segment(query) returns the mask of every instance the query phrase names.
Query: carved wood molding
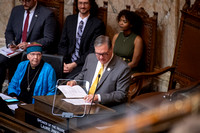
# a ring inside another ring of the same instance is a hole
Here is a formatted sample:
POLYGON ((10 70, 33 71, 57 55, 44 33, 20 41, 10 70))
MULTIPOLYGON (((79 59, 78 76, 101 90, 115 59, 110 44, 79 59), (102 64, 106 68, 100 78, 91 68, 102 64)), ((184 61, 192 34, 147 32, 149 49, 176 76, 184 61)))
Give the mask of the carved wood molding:
POLYGON ((142 18, 144 26, 143 25, 142 36, 143 40, 145 44, 145 66, 146 71, 153 71, 154 61, 155 55, 154 57, 155 49, 154 51, 156 44, 156 37, 157 31, 155 31, 157 28, 157 23, 158 13, 156 12, 153 13, 155 14, 151 17, 149 17, 149 14, 145 11, 143 7, 140 8, 135 11, 141 18, 142 18))
POLYGON ((187 12, 187 13, 200 18, 200 0, 196 0, 194 4, 193 4, 191 8, 190 5, 191 4, 190 0, 186 0, 186 2, 182 10, 185 12, 187 12))

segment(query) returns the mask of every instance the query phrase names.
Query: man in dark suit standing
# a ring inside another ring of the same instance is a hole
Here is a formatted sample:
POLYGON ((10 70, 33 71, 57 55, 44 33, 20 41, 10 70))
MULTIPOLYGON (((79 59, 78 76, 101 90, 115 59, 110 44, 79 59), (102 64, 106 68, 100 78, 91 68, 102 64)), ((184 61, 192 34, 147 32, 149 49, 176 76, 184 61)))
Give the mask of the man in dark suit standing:
MULTIPOLYGON (((57 26, 56 22, 55 17, 52 11, 51 11, 45 7, 41 6, 37 1, 38 0, 21 0, 19 1, 23 4, 22 5, 14 7, 12 10, 7 26, 5 33, 6 45, 8 47, 12 49, 13 51, 19 48, 26 50, 27 45, 32 42, 36 42, 41 44, 43 45, 43 49, 45 53, 50 53, 50 51, 53 51, 56 47, 52 45, 54 45, 56 38, 56 26, 57 26)), ((16 68, 21 59, 21 55, 16 56, 11 58, 8 58, 0 54, 0 92, 3 83, 5 79, 6 69, 6 68, 10 68, 9 75, 9 77, 13 75, 16 68)))
POLYGON ((105 27, 103 21, 99 20, 95 15, 96 15, 98 10, 98 6, 96 5, 95 0, 76 0, 77 10, 78 8, 78 14, 73 15, 69 15, 66 19, 64 26, 63 32, 61 38, 58 49, 58 54, 60 54, 64 56, 64 64, 63 69, 64 77, 73 79, 81 70, 83 65, 85 61, 86 56, 90 53, 94 52, 94 48, 93 44, 96 37, 105 33, 105 27))
POLYGON ((127 63, 122 60, 117 56, 113 54, 112 44, 111 43, 109 37, 101 35, 102 36, 97 37, 94 43, 95 53, 96 54, 92 53, 87 56, 85 63, 82 70, 80 74, 74 78, 75 79, 71 81, 66 84, 72 86, 76 84, 76 80, 85 80, 89 82, 90 84, 90 89, 85 91, 89 92, 88 93, 88 94, 85 98, 86 101, 91 102, 93 101, 98 102, 107 106, 114 106, 118 105, 127 101, 127 94, 130 83, 130 68, 127 64, 127 63))

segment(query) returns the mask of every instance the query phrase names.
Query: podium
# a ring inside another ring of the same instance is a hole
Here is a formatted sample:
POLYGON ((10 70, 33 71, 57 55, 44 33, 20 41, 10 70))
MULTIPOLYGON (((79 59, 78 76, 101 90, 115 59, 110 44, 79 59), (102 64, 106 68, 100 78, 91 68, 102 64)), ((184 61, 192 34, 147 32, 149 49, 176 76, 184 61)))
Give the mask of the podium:
MULTIPOLYGON (((69 124, 69 128, 70 131, 79 131, 86 122, 90 120, 90 118, 100 117, 102 115, 106 115, 113 114, 115 111, 112 109, 99 104, 92 105, 90 113, 90 115, 86 115, 85 117, 81 118, 71 118, 69 123, 68 123, 66 122, 68 121, 64 118, 52 115, 52 105, 54 96, 35 96, 35 104, 33 104, 19 105, 15 112, 15 118, 41 129, 52 132, 65 132, 67 130, 67 125, 69 124)), ((79 115, 83 114, 85 106, 81 105, 73 105, 62 100, 59 101, 61 102, 56 102, 54 106, 55 110, 59 113, 60 112, 71 112, 76 115, 79 115)), ((86 114, 88 109, 90 109, 90 105, 86 105, 86 114)), ((56 96, 61 99, 63 98, 62 94, 61 96, 56 96)))

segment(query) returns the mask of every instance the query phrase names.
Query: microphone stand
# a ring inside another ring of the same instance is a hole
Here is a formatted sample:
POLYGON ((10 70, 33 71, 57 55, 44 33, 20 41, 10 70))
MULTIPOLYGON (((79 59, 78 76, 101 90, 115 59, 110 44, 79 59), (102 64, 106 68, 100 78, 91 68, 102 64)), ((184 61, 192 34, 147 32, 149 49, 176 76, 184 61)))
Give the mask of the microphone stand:
MULTIPOLYGON (((69 127, 69 120, 72 118, 81 118, 85 116, 86 112, 86 104, 84 107, 84 111, 83 115, 80 116, 76 115, 72 114, 74 113, 68 112, 63 112, 60 114, 58 114, 54 113, 54 109, 55 105, 56 96, 58 88, 59 81, 62 80, 67 80, 65 79, 58 79, 56 85, 55 89, 56 87, 53 101, 52 110, 52 114, 55 116, 59 116, 63 118, 66 118, 67 122, 67 131, 65 132, 69 133, 70 128, 69 127)), ((52 91, 51 89, 50 93, 52 91)))
POLYGON ((91 104, 89 109, 88 114, 89 116, 92 106, 93 101, 94 103, 94 99, 96 92, 99 81, 99 80, 101 76, 102 75, 98 74, 98 78, 96 88, 92 98, 91 104))

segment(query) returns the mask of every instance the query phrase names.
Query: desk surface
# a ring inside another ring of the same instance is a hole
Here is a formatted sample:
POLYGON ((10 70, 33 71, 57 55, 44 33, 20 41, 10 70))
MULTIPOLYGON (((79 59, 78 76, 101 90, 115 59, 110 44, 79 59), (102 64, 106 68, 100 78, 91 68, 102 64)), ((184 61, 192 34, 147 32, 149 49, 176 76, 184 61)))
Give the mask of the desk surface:
POLYGON ((54 96, 35 96, 35 102, 34 106, 35 110, 39 111, 44 112, 44 111, 52 114, 52 107, 54 108, 55 114, 57 110, 57 113, 67 112, 71 112, 77 115, 83 114, 85 109, 86 109, 86 113, 87 115, 90 108, 91 108, 90 114, 96 114, 108 112, 109 113, 113 113, 116 111, 112 109, 107 107, 100 104, 96 104, 91 106, 89 105, 74 105, 66 102, 62 100, 63 98, 63 96, 61 95, 57 95, 55 99, 55 104, 53 105, 54 96))
MULTIPOLYGON (((44 128, 45 127, 50 130, 53 127, 57 127, 61 129, 66 130, 67 120, 64 118, 52 115, 52 108, 53 100, 54 96, 36 96, 35 99, 35 104, 19 105, 19 107, 15 112, 15 117, 18 119, 40 128, 44 128), (52 125, 50 126, 48 128, 48 125, 52 125), (46 125, 43 124, 46 123, 46 125)), ((78 129, 77 127, 85 126, 86 123, 97 118, 108 116, 114 113, 115 112, 114 110, 99 104, 95 104, 97 105, 92 105, 90 115, 86 115, 85 117, 81 118, 72 118, 69 123, 70 125, 70 129, 76 130, 78 129)), ((80 115, 83 113, 85 106, 81 105, 82 106, 73 105, 64 101, 60 99, 61 100, 56 100, 54 113, 60 114, 63 112, 72 112, 76 115, 80 115)), ((91 107, 89 106, 90 105, 86 106, 86 110, 87 110, 91 107)))

